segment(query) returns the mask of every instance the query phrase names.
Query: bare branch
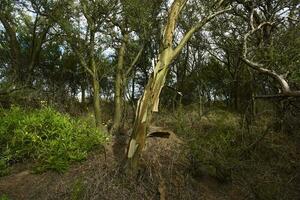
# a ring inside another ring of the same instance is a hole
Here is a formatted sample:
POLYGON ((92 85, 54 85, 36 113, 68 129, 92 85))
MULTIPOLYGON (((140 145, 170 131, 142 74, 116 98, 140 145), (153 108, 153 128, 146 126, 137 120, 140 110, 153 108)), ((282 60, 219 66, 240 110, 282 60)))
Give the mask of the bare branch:
POLYGON ((273 26, 274 23, 268 22, 264 22, 257 26, 255 29, 253 23, 251 26, 252 29, 249 32, 245 34, 243 44, 243 53, 242 60, 249 66, 253 69, 272 77, 280 84, 281 88, 281 94, 280 92, 279 96, 288 96, 299 97, 300 95, 300 91, 291 91, 291 90, 288 83, 285 79, 285 75, 280 75, 275 72, 268 69, 266 69, 264 65, 260 63, 258 63, 247 58, 248 50, 247 42, 249 37, 257 31, 261 29, 262 27, 267 26, 273 26))
POLYGON ((138 53, 134 59, 130 66, 126 72, 126 76, 128 76, 131 72, 134 67, 138 61, 142 54, 144 49, 144 45, 142 45, 142 46, 138 53))
POLYGON ((255 29, 254 24, 254 9, 252 9, 250 17, 250 25, 252 30, 254 30, 255 29))
POLYGON ((295 22, 300 22, 300 20, 293 18, 289 16, 286 18, 288 19, 295 22))

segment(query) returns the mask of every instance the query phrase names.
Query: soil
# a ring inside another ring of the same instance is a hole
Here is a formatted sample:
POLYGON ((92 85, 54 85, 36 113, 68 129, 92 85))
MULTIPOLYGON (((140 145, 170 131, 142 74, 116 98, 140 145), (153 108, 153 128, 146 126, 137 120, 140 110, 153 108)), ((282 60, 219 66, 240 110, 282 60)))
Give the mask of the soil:
POLYGON ((20 167, 12 174, 8 176, 0 178, 0 196, 5 195, 11 200, 52 199, 121 199, 154 199, 162 200, 169 199, 194 199, 213 200, 240 199, 236 193, 232 190, 230 185, 225 185, 220 183, 212 177, 206 175, 196 178, 189 173, 188 164, 183 155, 182 147, 184 144, 172 131, 168 137, 148 137, 147 144, 145 150, 142 156, 141 169, 138 178, 134 179, 123 176, 121 164, 127 146, 128 136, 124 135, 114 138, 111 143, 105 146, 105 151, 96 151, 91 154, 86 161, 72 165, 68 171, 62 174, 50 171, 40 174, 35 174, 29 170, 27 165, 20 167))

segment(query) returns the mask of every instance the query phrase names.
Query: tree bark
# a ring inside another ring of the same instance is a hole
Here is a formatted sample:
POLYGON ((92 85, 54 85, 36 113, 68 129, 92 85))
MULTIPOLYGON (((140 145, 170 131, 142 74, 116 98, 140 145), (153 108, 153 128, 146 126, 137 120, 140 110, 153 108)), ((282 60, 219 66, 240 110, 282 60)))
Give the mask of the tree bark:
POLYGON ((94 112, 96 125, 98 128, 102 128, 102 123, 101 125, 102 120, 101 120, 100 103, 100 99, 99 95, 100 87, 99 82, 96 76, 93 76, 93 98, 94 112))
POLYGON ((123 36, 123 40, 121 46, 119 50, 118 61, 116 73, 115 86, 114 108, 114 123, 111 132, 113 134, 115 134, 119 132, 121 127, 122 127, 122 116, 124 103, 123 98, 125 76, 124 73, 124 62, 126 46, 127 43, 129 38, 129 35, 126 31, 123 36))
POLYGON ((147 134, 147 129, 151 120, 152 114, 154 112, 158 112, 159 98, 160 94, 165 83, 166 77, 169 70, 169 66, 174 59, 179 55, 183 48, 193 35, 197 31, 210 21, 215 17, 225 12, 231 10, 227 8, 223 10, 220 10, 204 18, 199 22, 194 25, 183 37, 176 48, 173 50, 173 42, 174 34, 176 27, 177 21, 181 12, 187 1, 188 0, 174 0, 172 4, 169 12, 168 17, 163 34, 162 43, 162 47, 160 52, 158 56, 158 61, 155 66, 154 70, 146 86, 143 94, 139 100, 136 113, 134 125, 130 141, 128 146, 127 153, 127 172, 131 175, 135 175, 138 170, 138 164, 139 158, 144 147, 147 134))
POLYGON ((129 174, 134 175, 138 170, 138 161, 145 144, 147 129, 151 120, 152 114, 154 112, 158 112, 159 98, 162 89, 165 83, 165 81, 168 71, 168 67, 174 58, 174 51, 172 47, 173 43, 173 37, 176 24, 178 18, 180 13, 186 2, 186 0, 175 0, 172 5, 169 14, 168 20, 165 26, 162 45, 163 49, 159 55, 159 59, 149 80, 146 86, 143 94, 139 100, 138 103, 134 125, 130 141, 127 152, 127 169, 129 174))
POLYGON ((83 83, 82 85, 81 83, 81 103, 84 104, 85 104, 86 94, 86 88, 83 83))

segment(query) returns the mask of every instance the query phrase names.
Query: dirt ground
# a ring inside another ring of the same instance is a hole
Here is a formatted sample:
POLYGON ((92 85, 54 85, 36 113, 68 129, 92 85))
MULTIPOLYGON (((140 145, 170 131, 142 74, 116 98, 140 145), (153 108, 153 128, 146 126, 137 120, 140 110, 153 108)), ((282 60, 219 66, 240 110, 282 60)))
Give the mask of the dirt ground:
POLYGON ((105 146, 105 151, 101 151, 93 152, 86 161, 72 165, 68 171, 62 174, 50 171, 40 174, 34 174, 29 170, 23 167, 11 175, 0 178, 0 195, 5 195, 10 199, 15 200, 48 199, 100 199, 138 199, 157 199, 161 200, 174 199, 201 199, 205 200, 242 199, 227 185, 221 184, 213 178, 205 175, 197 178, 191 176, 189 172, 188 166, 184 158, 184 153, 181 147, 185 144, 172 133, 169 138, 160 138, 154 137, 148 138, 146 147, 142 158, 141 169, 137 179, 131 179, 123 176, 121 165, 127 143, 127 136, 122 136, 114 138, 111 143, 105 146))

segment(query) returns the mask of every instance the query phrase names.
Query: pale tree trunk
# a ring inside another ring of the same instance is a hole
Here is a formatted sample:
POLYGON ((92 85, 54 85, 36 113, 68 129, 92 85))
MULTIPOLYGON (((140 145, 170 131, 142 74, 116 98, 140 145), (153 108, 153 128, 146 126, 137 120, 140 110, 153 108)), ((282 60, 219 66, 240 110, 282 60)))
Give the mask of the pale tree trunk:
POLYGON ((184 6, 187 0, 175 0, 172 4, 167 23, 166 22, 163 38, 163 50, 159 56, 159 60, 155 66, 154 71, 149 80, 146 86, 143 94, 139 100, 138 103, 135 120, 130 142, 128 147, 127 156, 127 166, 128 172, 132 174, 137 172, 139 158, 142 151, 145 145, 147 130, 150 120, 151 122, 152 112, 158 112, 159 97, 162 89, 165 83, 165 81, 168 71, 168 67, 174 57, 174 51, 172 47, 173 41, 173 37, 176 24, 180 11, 184 6))
POLYGON ((166 49, 160 56, 160 60, 157 64, 154 72, 151 76, 148 82, 143 94, 138 103, 135 121, 131 138, 127 154, 129 169, 135 171, 137 170, 139 157, 143 148, 144 148, 147 131, 148 126, 152 116, 152 112, 158 112, 159 96, 164 85, 165 81, 168 71, 168 66, 171 62, 170 57, 171 59, 170 49, 166 49))
POLYGON ((123 102, 124 83, 125 79, 124 70, 124 62, 126 46, 127 43, 129 38, 129 34, 125 31, 123 38, 123 40, 121 46, 119 50, 118 60, 116 73, 115 86, 114 108, 114 123, 111 132, 113 134, 115 134, 119 132, 121 127, 122 127, 122 120, 124 101, 123 102))
POLYGON ((174 34, 177 22, 179 16, 181 11, 186 4, 187 0, 174 0, 170 9, 168 19, 165 25, 162 41, 162 50, 159 54, 159 58, 157 63, 151 76, 146 86, 143 94, 139 100, 136 113, 134 125, 130 141, 128 146, 127 153, 127 174, 135 175, 138 170, 138 161, 145 144, 147 133, 147 129, 151 120, 152 114, 154 112, 158 112, 159 98, 162 89, 165 83, 166 77, 168 73, 170 63, 174 60, 174 59, 182 50, 185 45, 197 30, 201 28, 208 22, 216 16, 230 9, 221 10, 208 16, 204 18, 189 30, 183 38, 175 49, 173 49, 173 42, 174 34))

